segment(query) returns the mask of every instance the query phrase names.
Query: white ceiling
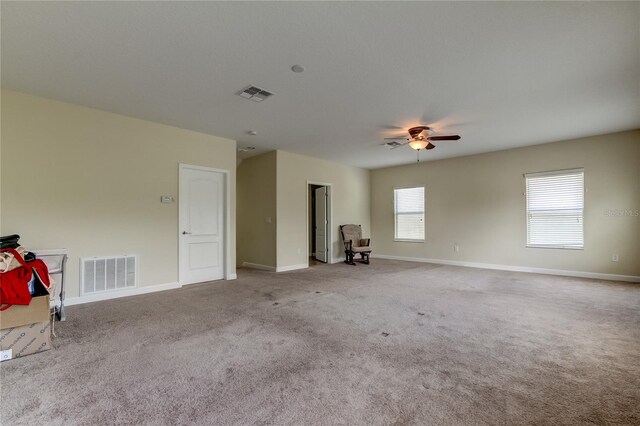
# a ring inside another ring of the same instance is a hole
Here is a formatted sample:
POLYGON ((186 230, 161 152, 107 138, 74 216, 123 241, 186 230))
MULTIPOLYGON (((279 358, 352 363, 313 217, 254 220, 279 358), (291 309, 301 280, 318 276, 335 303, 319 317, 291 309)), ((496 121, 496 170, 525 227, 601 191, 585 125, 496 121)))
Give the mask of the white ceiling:
POLYGON ((460 133, 461 141, 441 143, 436 149, 421 153, 422 160, 439 159, 605 133, 640 128, 640 2, 373 2, 1 2, 1 67, 3 87, 238 140, 238 147, 253 145, 259 148, 251 154, 279 149, 370 168, 415 162, 415 153, 407 147, 391 150, 381 146, 384 137, 403 135, 403 129, 420 124, 430 125, 442 134, 460 133), (274 92, 275 96, 259 104, 234 95, 250 83, 274 92), (296 63, 307 69, 299 75, 289 69, 296 63), (246 135, 250 129, 258 132, 257 136, 246 135))

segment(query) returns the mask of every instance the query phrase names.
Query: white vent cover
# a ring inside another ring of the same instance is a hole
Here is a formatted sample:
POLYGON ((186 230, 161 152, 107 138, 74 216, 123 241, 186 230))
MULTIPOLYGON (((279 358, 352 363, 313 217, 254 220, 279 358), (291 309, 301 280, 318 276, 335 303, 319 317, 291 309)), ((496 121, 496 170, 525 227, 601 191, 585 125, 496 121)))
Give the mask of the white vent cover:
POLYGON ((390 149, 404 145, 405 145, 405 143, 401 143, 397 141, 391 141, 383 144, 382 145, 387 147, 390 149))
POLYGON ((269 97, 273 96, 273 93, 261 88, 251 85, 236 93, 241 97, 251 100, 255 102, 261 102, 269 97))
POLYGON ((135 288, 137 284, 137 256, 129 255, 123 256, 81 258, 81 290, 83 295, 111 291, 128 288, 135 288))
POLYGON ((256 149, 254 148, 256 147, 251 146, 250 147, 240 148, 239 147, 238 152, 249 152, 256 149))

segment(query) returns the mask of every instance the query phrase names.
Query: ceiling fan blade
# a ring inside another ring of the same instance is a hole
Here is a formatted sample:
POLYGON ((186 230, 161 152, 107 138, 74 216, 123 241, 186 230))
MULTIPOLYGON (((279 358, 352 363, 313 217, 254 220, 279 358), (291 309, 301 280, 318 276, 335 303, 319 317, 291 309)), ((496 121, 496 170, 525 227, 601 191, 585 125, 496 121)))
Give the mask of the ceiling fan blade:
POLYGON ((458 135, 449 135, 447 136, 431 136, 427 137, 427 140, 432 141, 448 141, 453 140, 451 141, 459 140, 461 137, 458 135))
POLYGON ((434 146, 436 145, 434 145, 430 143, 425 147, 425 149, 430 150, 436 147, 434 146))

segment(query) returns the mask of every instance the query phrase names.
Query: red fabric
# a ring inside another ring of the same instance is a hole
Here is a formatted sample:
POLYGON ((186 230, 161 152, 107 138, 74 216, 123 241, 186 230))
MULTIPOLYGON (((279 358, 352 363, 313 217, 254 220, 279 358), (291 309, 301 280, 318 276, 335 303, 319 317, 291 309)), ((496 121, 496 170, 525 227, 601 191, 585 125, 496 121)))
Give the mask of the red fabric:
POLYGON ((29 305, 32 298, 28 288, 28 283, 32 276, 32 270, 22 258, 18 252, 11 248, 1 248, 0 252, 8 252, 12 253, 22 266, 5 273, 0 273, 0 305, 8 305, 0 307, 0 310, 7 310, 12 304, 23 305, 29 305))
POLYGON ((45 262, 40 259, 36 259, 25 264, 30 268, 36 273, 37 277, 47 289, 51 286, 50 277, 48 272, 48 268, 45 262))

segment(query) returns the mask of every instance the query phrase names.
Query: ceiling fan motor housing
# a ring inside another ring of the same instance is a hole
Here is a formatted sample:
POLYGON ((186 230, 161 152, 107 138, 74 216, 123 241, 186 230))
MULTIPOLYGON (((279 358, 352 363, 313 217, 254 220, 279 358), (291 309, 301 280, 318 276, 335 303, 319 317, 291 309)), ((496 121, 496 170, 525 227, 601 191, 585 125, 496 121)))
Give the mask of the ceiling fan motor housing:
POLYGON ((408 131, 412 139, 417 140, 422 140, 426 137, 425 136, 420 134, 426 131, 428 131, 431 129, 427 126, 418 126, 416 127, 410 128, 408 131))

